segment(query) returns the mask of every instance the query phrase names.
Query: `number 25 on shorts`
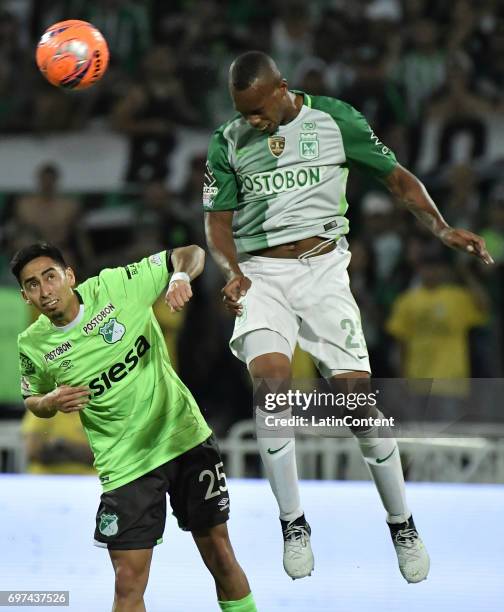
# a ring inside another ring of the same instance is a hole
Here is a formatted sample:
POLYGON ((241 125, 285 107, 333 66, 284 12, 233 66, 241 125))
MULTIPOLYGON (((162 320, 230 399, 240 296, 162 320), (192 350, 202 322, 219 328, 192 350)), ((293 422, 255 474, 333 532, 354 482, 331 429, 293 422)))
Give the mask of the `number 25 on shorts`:
POLYGON ((209 481, 207 491, 205 496, 205 500, 208 500, 219 495, 228 489, 225 474, 223 470, 223 462, 215 463, 215 473, 209 469, 206 469, 201 472, 198 479, 202 483, 207 477, 209 481), (218 484, 221 482, 222 480, 222 484, 218 484))

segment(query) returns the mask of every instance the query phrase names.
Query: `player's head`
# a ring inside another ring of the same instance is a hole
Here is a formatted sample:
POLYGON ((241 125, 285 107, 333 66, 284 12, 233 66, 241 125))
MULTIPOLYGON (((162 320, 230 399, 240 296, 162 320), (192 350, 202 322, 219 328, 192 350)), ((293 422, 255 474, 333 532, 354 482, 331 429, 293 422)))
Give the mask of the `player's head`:
POLYGON ((37 310, 46 315, 54 322, 64 317, 74 296, 73 289, 75 285, 75 276, 73 271, 67 264, 60 250, 55 246, 45 242, 38 242, 25 247, 16 252, 11 261, 10 266, 12 272, 19 282, 24 300, 29 304, 33 304, 37 310))
POLYGON ((249 51, 238 56, 231 65, 229 72, 229 89, 236 109, 249 123, 253 128, 272 134, 284 120, 287 109, 290 103, 287 81, 282 76, 272 58, 260 51, 249 51))

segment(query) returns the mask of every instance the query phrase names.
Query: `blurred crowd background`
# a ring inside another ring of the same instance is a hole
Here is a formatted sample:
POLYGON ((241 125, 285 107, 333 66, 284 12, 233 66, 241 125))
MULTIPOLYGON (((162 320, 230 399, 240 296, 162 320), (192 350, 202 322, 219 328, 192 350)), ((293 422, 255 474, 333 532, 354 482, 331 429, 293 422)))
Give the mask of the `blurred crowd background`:
MULTIPOLYGON (((450 224, 483 234, 496 265, 484 267, 473 258, 449 252, 416 222, 413 216, 397 207, 383 188, 354 170, 348 187, 352 287, 360 308, 375 376, 461 379, 503 376, 504 164, 504 4, 499 0, 318 0, 312 2, 239 0, 5 0, 0 2, 0 287, 2 367, 0 393, 3 414, 23 414, 19 394, 15 337, 34 315, 23 308, 7 262, 16 249, 34 240, 47 239, 61 247, 82 280, 106 266, 121 265, 164 248, 194 243, 205 246, 201 197, 206 147, 211 131, 233 114, 227 88, 227 69, 235 55, 253 48, 271 53, 292 88, 341 98, 362 111, 381 140, 396 152, 398 160, 422 179, 450 224), (45 82, 34 66, 34 47, 47 25, 69 18, 87 19, 101 30, 110 46, 111 64, 103 82, 85 92, 61 92, 45 82)), ((177 370, 220 435, 224 435, 231 423, 251 415, 250 387, 245 367, 230 354, 227 344, 234 323, 223 311, 219 294, 223 281, 209 257, 205 274, 195 284, 194 297, 185 312, 174 316, 160 303, 155 307, 177 370)), ((317 375, 307 355, 298 354, 294 365, 297 376, 308 378, 317 375)))

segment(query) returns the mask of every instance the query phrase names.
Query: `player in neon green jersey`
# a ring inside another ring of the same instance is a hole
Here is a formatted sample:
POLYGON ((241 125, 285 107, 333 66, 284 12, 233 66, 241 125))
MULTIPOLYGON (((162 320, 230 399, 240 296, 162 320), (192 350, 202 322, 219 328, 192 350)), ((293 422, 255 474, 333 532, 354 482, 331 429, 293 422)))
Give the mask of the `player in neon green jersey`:
MULTIPOLYGON (((252 50, 237 57, 230 67, 229 90, 238 114, 215 131, 210 141, 203 194, 208 244, 227 281, 222 294, 226 306, 237 315, 230 345, 234 354, 245 362, 255 383, 271 378, 288 385, 291 375, 291 360, 296 343, 311 354, 320 372, 337 390, 345 380, 347 388, 369 385, 370 365, 357 305, 350 291, 347 269, 350 258, 345 237, 348 232, 346 182, 350 167, 357 167, 380 181, 447 246, 471 253, 486 263, 492 262, 481 236, 448 226, 419 180, 398 164, 392 151, 382 143, 359 112, 341 100, 291 90, 270 56, 252 50)), ((288 428, 279 427, 274 440, 260 404, 255 407, 258 446, 270 484, 278 502, 284 541, 284 569, 294 579, 309 575, 315 565, 310 542, 311 531, 300 502, 295 459, 295 442, 288 428)), ((418 534, 405 499, 404 482, 397 445, 391 434, 379 437, 377 428, 352 429, 381 496, 402 575, 410 583, 425 579, 429 569, 429 557, 418 534)), ((381 413, 374 408, 358 417, 379 417, 381 413)), ((289 411, 277 414, 278 423, 289 411)))
POLYGON ((153 547, 161 542, 166 516, 166 492, 182 529, 191 531, 203 559, 215 579, 220 607, 225 610, 251 612, 256 610, 246 577, 234 556, 226 526, 229 513, 229 499, 223 465, 216 442, 191 394, 172 369, 164 340, 151 306, 167 285, 166 301, 172 310, 180 311, 192 296, 190 281, 203 272, 204 251, 195 245, 158 253, 122 268, 107 269, 76 287, 75 275, 57 248, 44 242, 22 248, 13 258, 10 268, 20 283, 23 298, 42 314, 19 338, 22 392, 26 407, 40 418, 51 418, 58 411, 65 413, 78 411, 90 443, 103 489, 96 520, 95 544, 108 548, 116 576, 114 610, 120 612, 145 610, 143 596, 147 583, 153 547))

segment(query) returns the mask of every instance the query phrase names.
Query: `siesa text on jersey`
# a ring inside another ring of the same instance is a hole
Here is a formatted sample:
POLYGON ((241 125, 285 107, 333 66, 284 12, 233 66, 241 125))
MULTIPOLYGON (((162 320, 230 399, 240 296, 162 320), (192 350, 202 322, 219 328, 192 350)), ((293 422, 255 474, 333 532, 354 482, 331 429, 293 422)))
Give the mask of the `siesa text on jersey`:
POLYGON ((91 380, 89 386, 93 393, 92 398, 94 399, 100 396, 107 390, 111 388, 113 384, 122 380, 138 365, 139 361, 147 352, 151 348, 148 341, 142 334, 136 339, 134 347, 127 352, 124 358, 124 362, 118 362, 112 365, 108 370, 104 371, 97 377, 91 380))

